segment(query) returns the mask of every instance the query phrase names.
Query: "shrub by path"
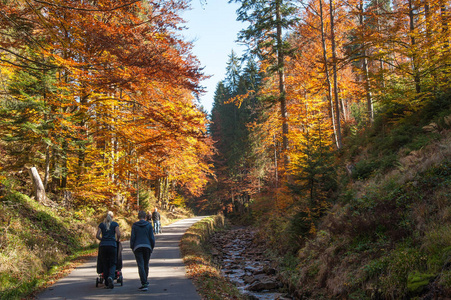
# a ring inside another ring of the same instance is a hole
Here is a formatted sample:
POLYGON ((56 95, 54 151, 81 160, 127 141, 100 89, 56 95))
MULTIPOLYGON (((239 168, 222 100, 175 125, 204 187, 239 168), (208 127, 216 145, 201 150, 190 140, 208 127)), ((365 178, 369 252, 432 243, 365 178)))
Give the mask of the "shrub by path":
POLYGON ((96 288, 96 263, 95 259, 73 270, 70 275, 60 280, 56 283, 37 296, 37 299, 122 299, 138 299, 142 298, 151 299, 189 299, 191 300, 200 299, 192 282, 186 276, 185 267, 180 255, 179 244, 181 238, 186 230, 192 225, 204 217, 196 217, 179 221, 163 228, 163 234, 156 235, 156 246, 150 260, 149 279, 150 284, 148 292, 142 292, 138 290, 140 283, 136 263, 128 242, 123 242, 123 269, 122 269, 124 280, 123 286, 116 283, 114 289, 104 289, 102 284, 96 288))

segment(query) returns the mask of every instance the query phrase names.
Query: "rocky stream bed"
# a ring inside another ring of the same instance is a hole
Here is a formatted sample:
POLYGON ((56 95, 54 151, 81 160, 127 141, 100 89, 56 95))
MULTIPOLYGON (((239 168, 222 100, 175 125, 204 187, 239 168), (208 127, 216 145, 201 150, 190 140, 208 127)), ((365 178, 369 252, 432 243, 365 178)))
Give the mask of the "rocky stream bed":
POLYGON ((293 299, 281 291, 282 285, 279 281, 275 263, 270 261, 264 254, 265 248, 264 244, 258 241, 256 231, 246 227, 237 227, 229 230, 214 234, 210 240, 213 255, 216 261, 221 267, 222 275, 235 284, 242 294, 248 296, 249 299, 280 299, 278 300, 293 299))

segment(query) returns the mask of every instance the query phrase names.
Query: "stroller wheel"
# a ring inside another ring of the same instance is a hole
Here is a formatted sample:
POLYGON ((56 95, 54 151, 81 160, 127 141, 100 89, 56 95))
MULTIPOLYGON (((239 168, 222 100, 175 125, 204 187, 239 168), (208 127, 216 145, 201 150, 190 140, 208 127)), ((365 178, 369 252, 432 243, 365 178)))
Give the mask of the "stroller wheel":
POLYGON ((99 278, 96 278, 96 287, 98 287, 99 283, 99 278))
POLYGON ((118 281, 120 282, 121 286, 123 286, 123 277, 121 274, 118 281))

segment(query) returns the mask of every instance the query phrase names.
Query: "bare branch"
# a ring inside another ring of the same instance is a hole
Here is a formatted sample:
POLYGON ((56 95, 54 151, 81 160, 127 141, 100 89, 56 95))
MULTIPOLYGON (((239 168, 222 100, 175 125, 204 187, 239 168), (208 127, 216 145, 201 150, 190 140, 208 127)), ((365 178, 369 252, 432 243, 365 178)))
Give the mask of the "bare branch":
POLYGON ((107 9, 91 9, 75 7, 57 4, 52 3, 44 1, 38 0, 32 0, 35 2, 46 5, 54 6, 56 7, 68 9, 81 11, 98 12, 107 12, 112 11, 126 7, 142 1, 143 0, 135 0, 129 3, 127 3, 122 5, 107 9))

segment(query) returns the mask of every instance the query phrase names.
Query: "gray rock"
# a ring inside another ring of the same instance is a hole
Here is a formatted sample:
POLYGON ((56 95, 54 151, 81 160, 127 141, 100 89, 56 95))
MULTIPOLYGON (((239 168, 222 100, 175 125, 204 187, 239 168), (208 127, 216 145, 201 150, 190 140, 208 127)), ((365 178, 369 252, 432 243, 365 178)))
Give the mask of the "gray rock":
POLYGON ((257 280, 253 277, 255 276, 250 276, 246 275, 242 277, 243 281, 247 284, 250 284, 256 281, 257 280))
POLYGON ((257 281, 253 283, 247 288, 247 290, 252 291, 258 291, 256 292, 267 290, 273 290, 278 288, 279 286, 279 284, 277 282, 273 281, 257 281))
POLYGON ((265 268, 265 270, 264 270, 267 275, 275 275, 277 273, 276 269, 272 268, 265 268))

